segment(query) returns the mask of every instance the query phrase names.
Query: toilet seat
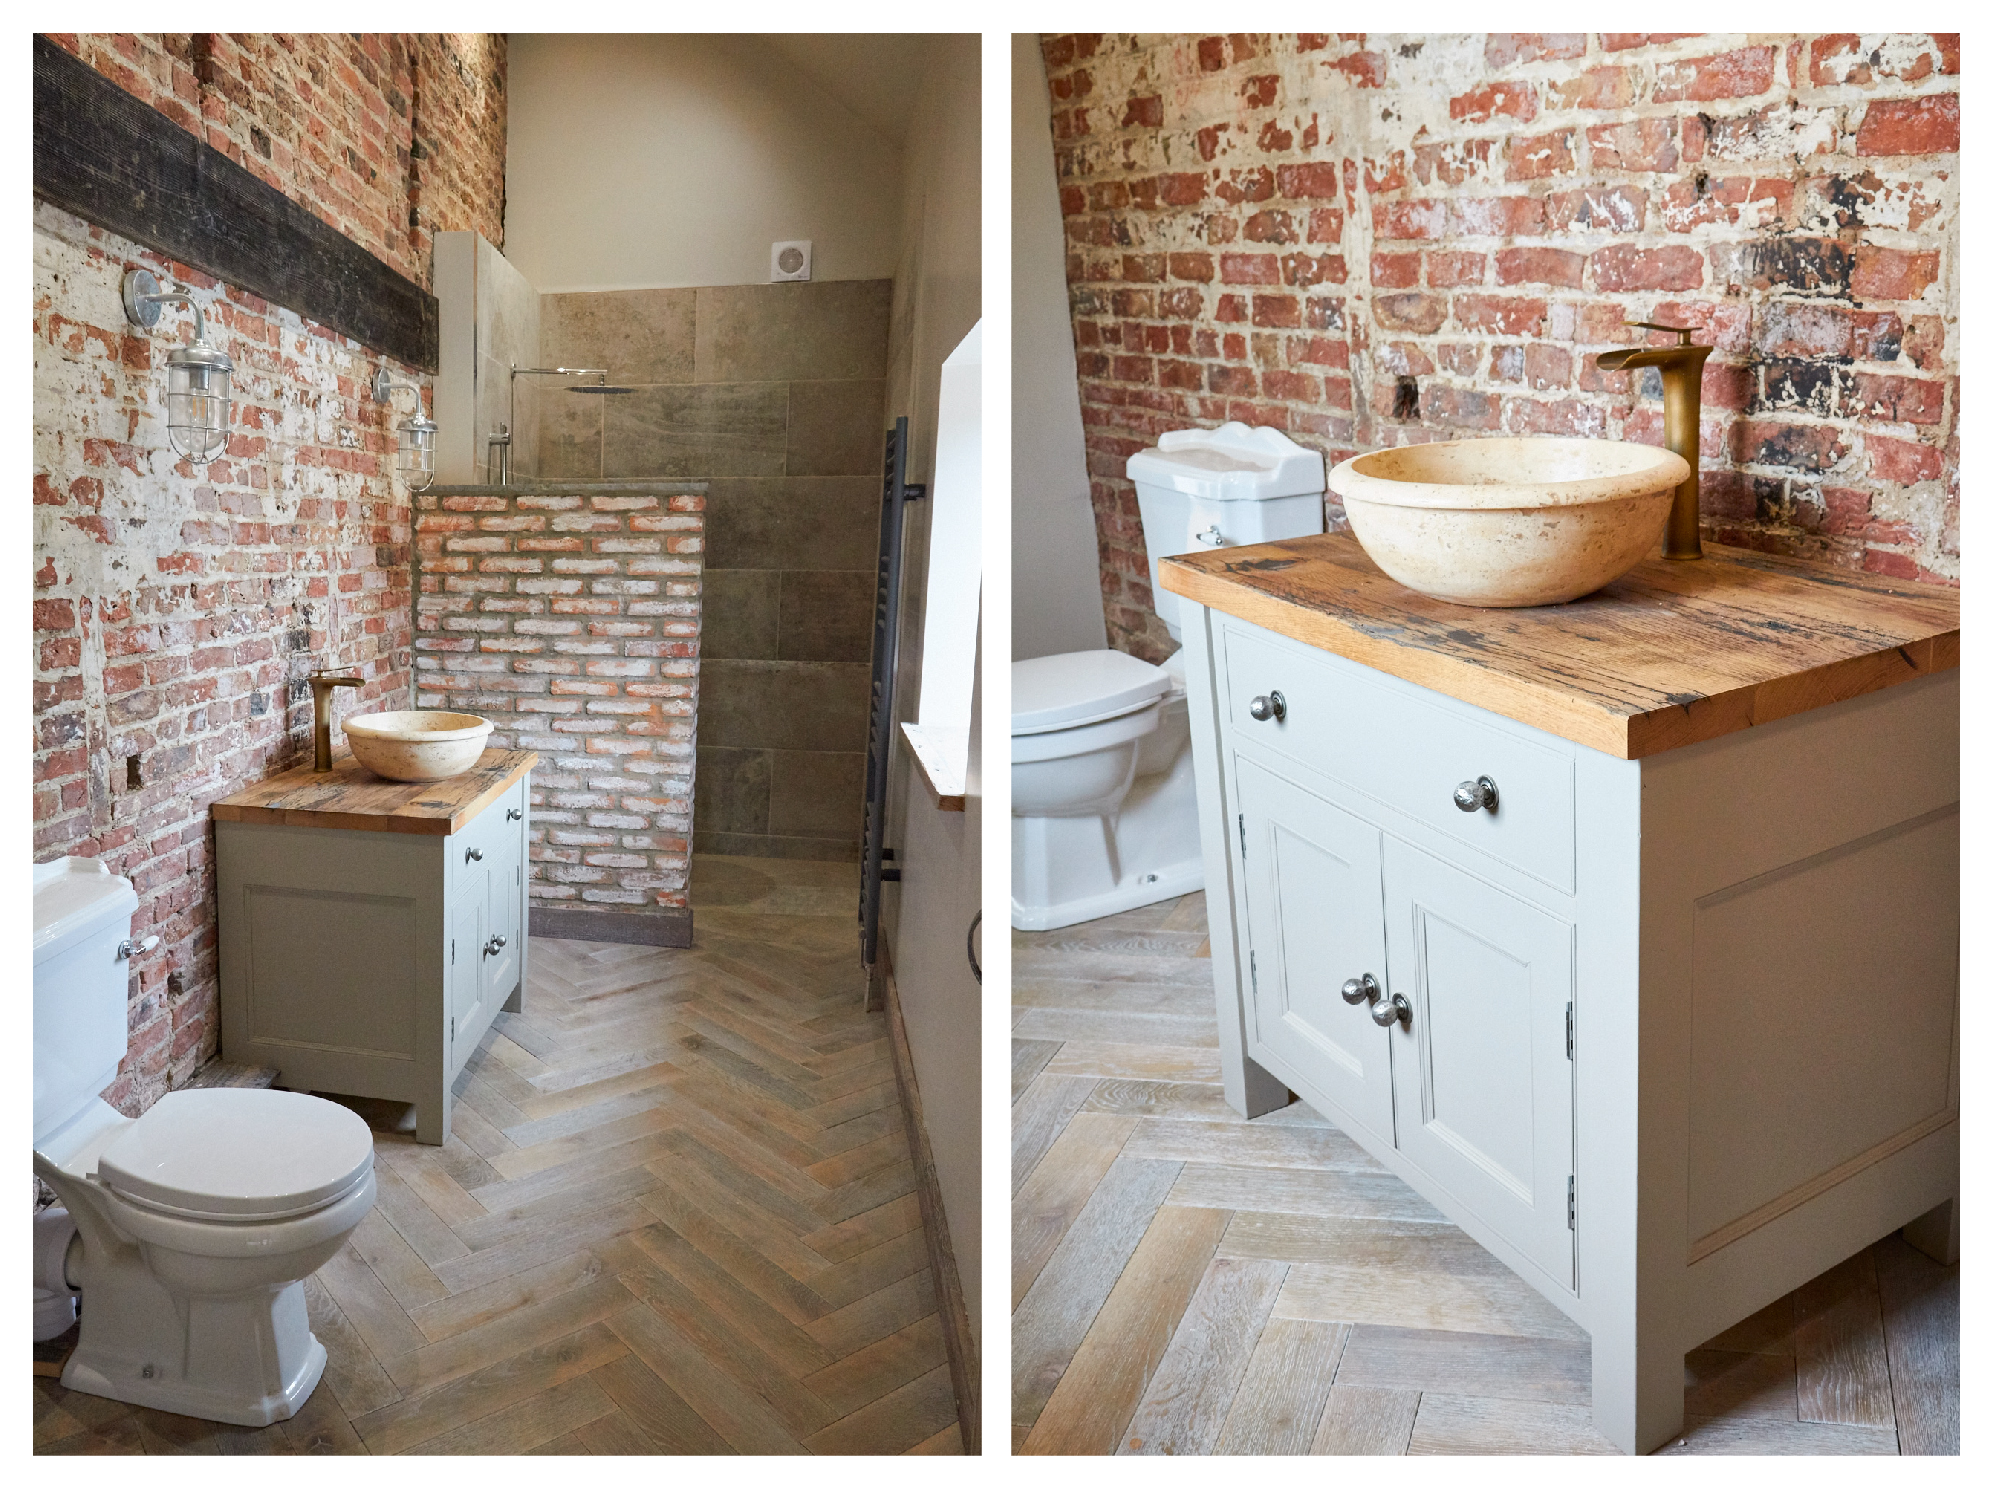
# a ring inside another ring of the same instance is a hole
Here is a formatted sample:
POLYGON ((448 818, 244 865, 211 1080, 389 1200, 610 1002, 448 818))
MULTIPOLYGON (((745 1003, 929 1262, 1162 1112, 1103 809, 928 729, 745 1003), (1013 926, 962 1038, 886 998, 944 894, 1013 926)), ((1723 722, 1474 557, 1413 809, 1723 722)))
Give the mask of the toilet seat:
POLYGON ((1173 680, 1169 672, 1121 651, 1102 649, 1014 661, 1011 734, 1015 738, 1083 727, 1139 712, 1172 690, 1173 680))
POLYGON ((300 1093, 261 1089, 218 1088, 170 1093, 112 1138, 95 1157, 97 1181, 127 1205, 164 1216, 205 1223, 268 1223, 304 1217, 338 1204, 368 1180, 374 1161, 372 1133, 362 1118, 335 1103, 300 1093))

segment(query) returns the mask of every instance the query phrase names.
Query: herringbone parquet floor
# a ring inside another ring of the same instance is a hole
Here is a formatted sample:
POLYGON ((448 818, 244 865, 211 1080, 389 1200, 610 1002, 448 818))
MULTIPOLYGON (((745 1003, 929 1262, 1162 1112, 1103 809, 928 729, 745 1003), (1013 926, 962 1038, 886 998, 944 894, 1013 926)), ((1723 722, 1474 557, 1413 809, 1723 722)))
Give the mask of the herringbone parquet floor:
POLYGON ((536 939, 523 1013, 501 1016, 460 1080, 450 1142, 434 1149, 388 1127, 400 1109, 357 1102, 377 1125, 378 1204, 346 1248, 306 1284, 312 1322, 331 1357, 323 1383, 296 1419, 260 1430, 225 1427, 74 1393, 36 1378, 35 1447, 47 1453, 957 1453, 962 1451, 883 1016, 859 1012, 851 865, 701 858, 695 866, 696 946, 689 951, 536 939))
MULTIPOLYGON (((1616 1451, 1591 1425, 1588 1336, 1324 1118, 1300 1103, 1247 1123, 1222 1099, 1203 896, 1195 895, 1052 933, 1014 933, 1013 1434, 1021 1453, 1587 1454, 1616 1451)), ((1874 1244, 1686 1357, 1686 1432, 1664 1452, 1750 1454, 1959 1453, 1959 1268, 1938 1266, 1895 1235, 1874 1244)))

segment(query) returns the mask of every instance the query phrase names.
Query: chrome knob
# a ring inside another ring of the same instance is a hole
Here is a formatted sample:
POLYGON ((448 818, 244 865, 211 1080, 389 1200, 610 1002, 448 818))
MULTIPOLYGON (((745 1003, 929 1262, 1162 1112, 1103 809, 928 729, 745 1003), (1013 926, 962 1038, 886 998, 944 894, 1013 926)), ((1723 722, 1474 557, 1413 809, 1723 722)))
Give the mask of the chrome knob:
POLYGON ((121 960, 148 953, 157 948, 162 938, 157 933, 140 939, 127 938, 121 941, 118 948, 116 959, 121 960))
POLYGON ((1376 1000, 1381 996, 1381 989, 1375 977, 1368 973, 1359 978, 1348 979, 1341 987, 1341 995, 1346 1003, 1355 1005, 1376 1000))
POLYGON ((1456 807, 1464 813, 1473 813, 1480 810, 1496 812, 1498 804, 1498 792, 1494 781, 1486 775, 1458 784, 1453 793, 1453 800, 1456 807))
POLYGON ((474 848, 467 848, 465 855, 465 862, 482 861, 482 851, 474 848))
POLYGON ((1249 710, 1251 717, 1257 721, 1268 721, 1271 717, 1280 722, 1286 718, 1286 702, 1281 692, 1272 690, 1269 694, 1256 696, 1250 701, 1249 710))
POLYGON ((1374 1022, 1382 1027, 1390 1027, 1397 1022, 1411 1028, 1411 1006, 1403 995, 1395 994, 1388 1000, 1383 998, 1372 1007, 1371 1016, 1374 1022))
POLYGON ((506 946, 506 937, 499 935, 494 935, 489 940, 483 950, 485 956, 495 955, 506 946))
POLYGON ((506 811, 506 820, 511 821, 521 820, 523 813, 521 810, 508 808, 506 811))

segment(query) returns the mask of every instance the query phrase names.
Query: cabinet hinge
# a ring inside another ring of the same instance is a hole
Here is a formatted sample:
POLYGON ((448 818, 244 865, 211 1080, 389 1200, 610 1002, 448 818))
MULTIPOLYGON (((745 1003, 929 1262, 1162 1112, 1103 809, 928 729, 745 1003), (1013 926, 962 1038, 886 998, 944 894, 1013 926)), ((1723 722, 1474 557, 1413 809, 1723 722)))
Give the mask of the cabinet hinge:
POLYGON ((449 1020, 450 1039, 454 1042, 455 1036, 455 1019, 453 1015, 449 1020))
POLYGON ((1238 814, 1237 820, 1239 827, 1239 833, 1241 857, 1245 862, 1246 852, 1245 821, 1244 814, 1238 814))
POLYGON ((1567 1204, 1567 1223, 1569 1231, 1576 1230, 1576 1206, 1575 1177, 1570 1174, 1568 1183, 1567 1204))
POLYGON ((1258 999, 1258 975, 1255 958, 1255 954, 1251 949, 1250 954, 1250 964, 1251 986, 1254 994, 1258 999))
POLYGON ((1569 1060, 1574 1059, 1575 1041, 1574 1008, 1570 1000, 1566 1007, 1565 1019, 1566 1023, 1566 1055, 1569 1060))
POLYGON ((454 938, 451 942, 451 952, 450 956, 451 964, 454 965, 455 961, 455 942, 454 938))

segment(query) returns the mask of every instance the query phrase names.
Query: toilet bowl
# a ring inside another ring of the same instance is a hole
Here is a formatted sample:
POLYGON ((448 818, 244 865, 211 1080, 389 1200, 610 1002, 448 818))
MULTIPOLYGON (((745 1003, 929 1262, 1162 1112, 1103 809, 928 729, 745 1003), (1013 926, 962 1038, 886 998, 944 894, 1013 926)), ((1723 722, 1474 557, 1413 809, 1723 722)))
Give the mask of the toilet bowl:
MULTIPOLYGON (((1055 929, 1200 890, 1204 874, 1181 652, 1159 666, 1107 649, 1020 660, 1013 665, 1012 766, 1013 926, 1030 931, 1055 929)), ((1125 468, 1136 489, 1157 613, 1174 641, 1182 639, 1180 601, 1158 584, 1157 560, 1197 549, 1251 544, 1323 531, 1324 459, 1276 430, 1233 422, 1218 428, 1166 431, 1156 447, 1131 454, 1125 468)))
POLYGON ((124 1053, 125 935, 135 898, 128 883, 87 859, 36 866, 35 1095, 34 1171, 53 1190, 76 1228, 53 1279, 38 1268, 38 1294, 56 1283, 79 1293, 80 1334, 61 1376, 68 1388, 207 1420, 259 1427, 294 1415, 319 1383, 327 1356, 308 1324, 303 1280, 333 1256, 374 1205, 373 1134, 358 1116, 333 1102, 289 1091, 223 1088, 171 1092, 134 1120, 97 1097, 124 1053))
POLYGON ((1203 884, 1182 675, 1107 649, 1023 660, 1014 664, 1012 729, 1013 925, 1026 930, 1051 930, 1191 892, 1203 884))

